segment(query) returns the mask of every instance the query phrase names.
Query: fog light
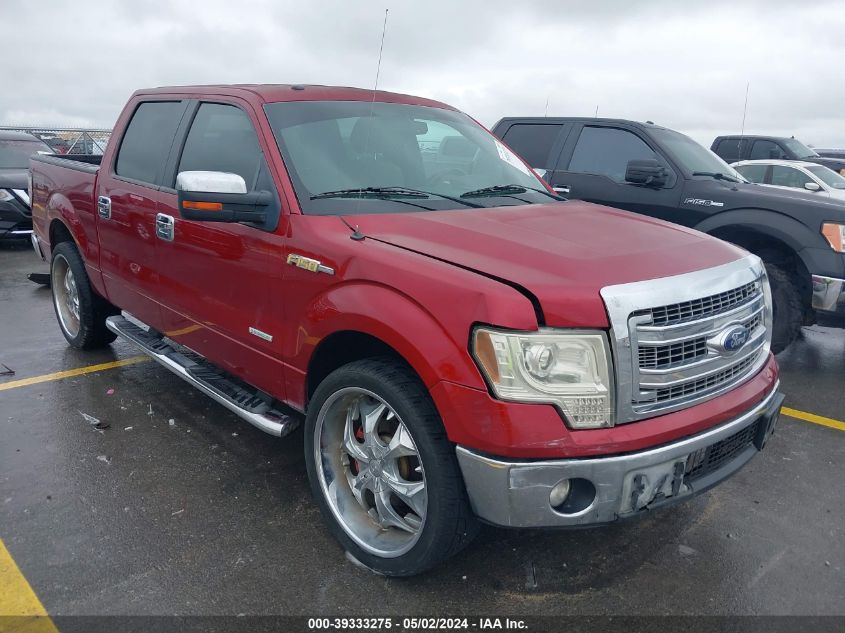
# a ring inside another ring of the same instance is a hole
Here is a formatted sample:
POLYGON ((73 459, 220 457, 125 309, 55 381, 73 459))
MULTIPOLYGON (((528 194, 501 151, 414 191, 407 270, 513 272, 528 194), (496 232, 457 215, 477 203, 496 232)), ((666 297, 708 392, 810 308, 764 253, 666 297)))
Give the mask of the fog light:
POLYGON ((566 479, 557 483, 552 489, 550 493, 550 503, 553 508, 558 508, 563 505, 569 495, 571 487, 570 479, 566 479))

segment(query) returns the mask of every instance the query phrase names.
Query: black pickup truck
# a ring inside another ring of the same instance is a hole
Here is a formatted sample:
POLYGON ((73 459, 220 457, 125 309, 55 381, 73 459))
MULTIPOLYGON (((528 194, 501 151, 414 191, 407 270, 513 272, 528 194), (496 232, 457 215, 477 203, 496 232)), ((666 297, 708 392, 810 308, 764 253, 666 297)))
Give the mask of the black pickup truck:
POLYGON ((728 163, 734 163, 741 160, 773 159, 782 160, 797 160, 819 164, 827 167, 841 175, 845 175, 845 157, 824 155, 820 154, 794 138, 748 135, 737 135, 733 136, 718 136, 711 145, 711 150, 728 163))
POLYGON ((766 265, 774 300, 774 322, 773 351, 782 351, 794 340, 802 326, 821 321, 831 325, 845 325, 845 203, 816 197, 812 193, 792 192, 750 183, 713 153, 683 134, 648 122, 592 118, 545 118, 504 118, 495 125, 493 132, 524 158, 561 195, 624 209, 691 227, 733 243, 761 256, 766 265))

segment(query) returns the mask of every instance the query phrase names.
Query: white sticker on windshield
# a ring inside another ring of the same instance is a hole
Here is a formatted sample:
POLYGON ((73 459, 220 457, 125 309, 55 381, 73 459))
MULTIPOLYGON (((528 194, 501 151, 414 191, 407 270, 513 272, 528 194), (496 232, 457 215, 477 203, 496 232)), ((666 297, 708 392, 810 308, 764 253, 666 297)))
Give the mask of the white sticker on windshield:
POLYGON ((518 156, 499 141, 494 139, 500 158, 504 161, 515 167, 527 175, 532 175, 528 168, 518 156))

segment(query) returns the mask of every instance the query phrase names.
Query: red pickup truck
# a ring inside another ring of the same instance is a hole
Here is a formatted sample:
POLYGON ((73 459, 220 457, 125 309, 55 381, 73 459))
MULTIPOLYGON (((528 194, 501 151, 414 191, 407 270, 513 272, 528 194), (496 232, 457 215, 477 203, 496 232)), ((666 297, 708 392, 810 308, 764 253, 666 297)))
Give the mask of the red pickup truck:
POLYGON ((479 520, 510 527, 568 527, 607 523, 690 497, 729 477, 762 448, 774 429, 783 397, 778 390, 778 369, 770 350, 771 296, 761 260, 736 247, 686 228, 588 203, 562 201, 511 150, 471 118, 442 103, 400 94, 310 85, 244 85, 160 88, 135 92, 122 113, 104 157, 35 156, 31 162, 33 215, 38 253, 50 261, 55 311, 63 334, 74 348, 93 348, 122 335, 192 385, 263 430, 282 437, 304 417, 304 450, 313 493, 334 535, 351 555, 373 570, 393 576, 419 573, 461 549, 475 534, 479 520))

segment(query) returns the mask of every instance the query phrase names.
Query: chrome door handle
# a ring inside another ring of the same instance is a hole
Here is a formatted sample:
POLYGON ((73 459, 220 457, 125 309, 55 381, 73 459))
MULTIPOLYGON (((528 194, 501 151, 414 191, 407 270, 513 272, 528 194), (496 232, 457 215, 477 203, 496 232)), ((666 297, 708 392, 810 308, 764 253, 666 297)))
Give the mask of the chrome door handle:
POLYGON ((168 215, 159 213, 156 217, 156 235, 161 239, 167 241, 174 241, 174 235, 175 221, 173 217, 168 215))
POLYGON ((111 201, 109 197, 105 196, 99 196, 98 199, 98 204, 97 202, 99 216, 104 219, 111 219, 111 201))
POLYGON ((559 186, 553 186, 553 190, 558 193, 563 193, 567 194, 570 193, 570 186, 566 185, 561 185, 559 186))

